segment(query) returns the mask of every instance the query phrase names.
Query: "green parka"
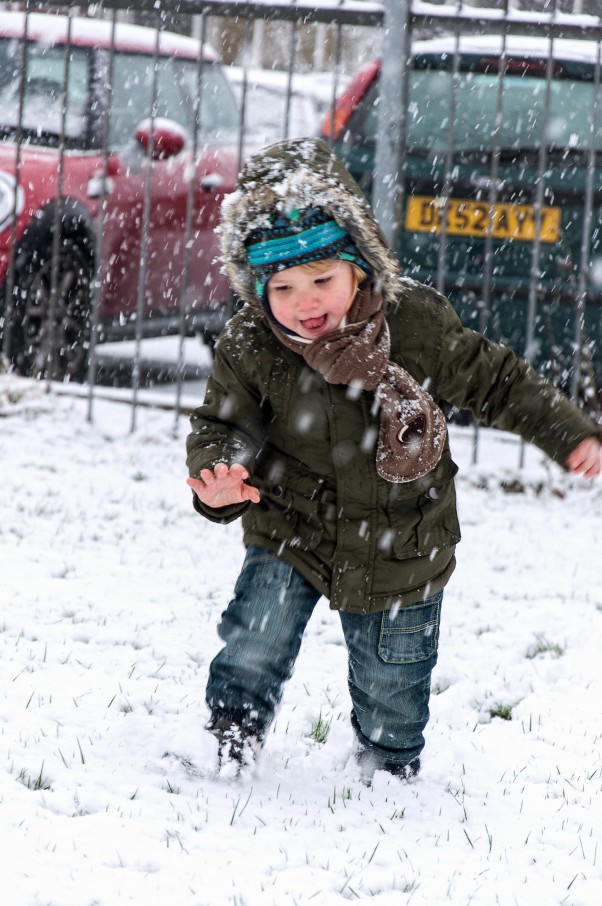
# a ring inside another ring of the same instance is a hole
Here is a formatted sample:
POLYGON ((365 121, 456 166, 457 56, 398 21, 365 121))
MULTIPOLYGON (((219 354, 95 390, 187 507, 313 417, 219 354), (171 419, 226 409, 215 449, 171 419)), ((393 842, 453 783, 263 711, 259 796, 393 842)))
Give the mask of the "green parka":
POLYGON ((239 191, 224 204, 221 234, 223 259, 234 290, 246 304, 230 321, 219 338, 204 403, 192 414, 192 431, 187 440, 189 473, 192 477, 222 461, 243 463, 261 494, 261 502, 211 509, 194 497, 195 508, 212 521, 226 523, 242 515, 245 545, 258 544, 285 558, 337 609, 368 613, 411 604, 443 588, 455 567, 454 548, 460 537, 454 486, 455 466, 447 443, 437 467, 425 478, 396 485, 378 477, 374 459, 380 414, 372 393, 329 384, 296 353, 279 343, 254 292, 253 281, 245 262, 244 239, 268 211, 313 206, 327 210, 347 230, 381 284, 391 337, 391 359, 406 369, 436 400, 471 410, 482 423, 515 432, 561 464, 581 440, 601 433, 591 421, 506 347, 500 346, 463 327, 449 302, 432 289, 403 278, 363 195, 339 160, 319 141, 280 142, 249 163, 240 176, 239 191))

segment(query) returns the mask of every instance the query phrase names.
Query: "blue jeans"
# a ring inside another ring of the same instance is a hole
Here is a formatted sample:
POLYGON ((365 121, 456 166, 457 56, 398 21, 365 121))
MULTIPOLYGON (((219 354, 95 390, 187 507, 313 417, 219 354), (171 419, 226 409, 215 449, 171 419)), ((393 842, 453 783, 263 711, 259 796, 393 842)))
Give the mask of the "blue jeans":
MULTIPOLYGON (((284 684, 291 676, 305 628, 320 595, 291 565, 262 547, 250 546, 235 587, 235 596, 222 616, 218 634, 226 644, 211 663, 207 691, 207 701, 214 720, 230 716, 236 722, 247 723, 260 738, 265 735, 281 697, 284 684)), ((424 747, 423 731, 428 721, 431 672, 436 663, 442 593, 438 592, 425 600, 399 610, 363 614, 339 613, 348 652, 348 683, 353 707, 352 725, 360 745, 374 760, 404 765, 416 758, 424 747)))

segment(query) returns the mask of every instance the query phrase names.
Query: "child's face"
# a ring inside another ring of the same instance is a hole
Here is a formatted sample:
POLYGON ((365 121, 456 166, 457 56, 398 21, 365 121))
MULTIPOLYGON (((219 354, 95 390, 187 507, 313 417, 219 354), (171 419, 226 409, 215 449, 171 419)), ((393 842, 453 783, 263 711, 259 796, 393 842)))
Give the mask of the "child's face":
POLYGON ((337 328, 350 306, 355 292, 356 283, 352 267, 348 262, 337 260, 318 270, 306 268, 302 265, 289 268, 272 275, 267 284, 267 298, 272 312, 276 320, 286 328, 306 339, 314 339, 337 328))

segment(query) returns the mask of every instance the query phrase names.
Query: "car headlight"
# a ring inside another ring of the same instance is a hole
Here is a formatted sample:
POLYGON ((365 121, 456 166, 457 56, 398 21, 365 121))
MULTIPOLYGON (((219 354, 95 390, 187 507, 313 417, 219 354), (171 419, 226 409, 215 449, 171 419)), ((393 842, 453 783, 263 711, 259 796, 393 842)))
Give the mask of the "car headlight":
POLYGON ((0 171, 0 232, 2 232, 10 226, 16 216, 20 214, 23 208, 23 192, 21 188, 16 186, 15 178, 11 175, 3 171, 0 171))

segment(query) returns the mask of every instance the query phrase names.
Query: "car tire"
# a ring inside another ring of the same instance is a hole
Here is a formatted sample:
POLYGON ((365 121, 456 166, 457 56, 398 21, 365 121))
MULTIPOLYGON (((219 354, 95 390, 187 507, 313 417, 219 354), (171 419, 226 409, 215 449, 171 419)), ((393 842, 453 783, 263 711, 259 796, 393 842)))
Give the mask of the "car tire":
POLYGON ((211 331, 204 331, 198 335, 201 342, 204 346, 208 348, 213 355, 215 348, 216 341, 219 334, 211 331))
POLYGON ((52 306, 52 249, 35 250, 16 270, 13 303, 11 358, 13 367, 21 375, 33 377, 45 377, 61 381, 82 381, 86 376, 90 344, 93 270, 90 258, 79 243, 72 239, 63 239, 60 244, 57 272, 57 290, 54 302, 54 330, 50 329, 49 317, 52 306))

